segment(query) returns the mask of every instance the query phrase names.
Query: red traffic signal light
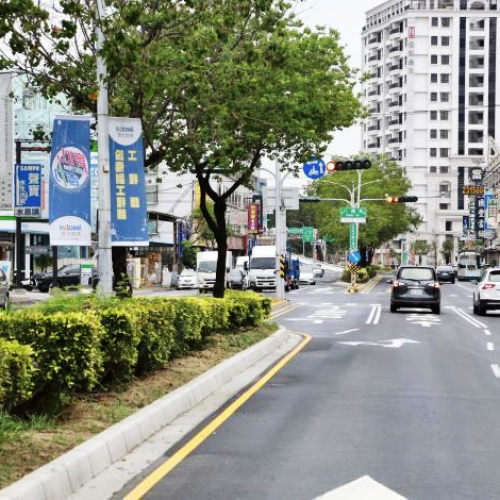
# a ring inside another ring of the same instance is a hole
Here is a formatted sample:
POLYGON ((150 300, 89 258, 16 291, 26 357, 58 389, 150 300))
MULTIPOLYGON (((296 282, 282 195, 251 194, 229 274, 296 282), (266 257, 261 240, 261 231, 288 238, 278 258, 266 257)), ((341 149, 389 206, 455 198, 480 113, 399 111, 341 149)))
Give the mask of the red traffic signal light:
POLYGON ((386 197, 386 202, 390 204, 403 203, 412 202, 416 202, 418 201, 418 197, 414 196, 390 196, 386 197))
POLYGON ((369 169, 371 166, 371 161, 366 159, 364 160, 340 160, 332 161, 328 162, 327 167, 327 172, 330 174, 337 171, 357 170, 362 169, 369 169))

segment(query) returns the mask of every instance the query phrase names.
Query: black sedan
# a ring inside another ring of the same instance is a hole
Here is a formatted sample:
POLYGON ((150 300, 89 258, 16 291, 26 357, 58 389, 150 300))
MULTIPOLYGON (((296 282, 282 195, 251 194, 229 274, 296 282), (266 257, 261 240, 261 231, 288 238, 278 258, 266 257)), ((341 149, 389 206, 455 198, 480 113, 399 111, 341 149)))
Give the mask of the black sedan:
MULTIPOLYGON (((57 287, 61 288, 79 286, 81 282, 81 270, 80 265, 70 264, 59 268, 56 282, 53 281, 53 277, 52 270, 43 273, 35 274, 33 278, 35 283, 35 287, 42 292, 48 292, 51 287, 57 287)), ((94 289, 99 281, 98 272, 96 268, 92 266, 92 285, 94 289)))
POLYGON ((437 266, 436 268, 436 272, 437 278, 440 283, 447 282, 454 284, 456 279, 454 270, 452 266, 444 265, 442 266, 437 266))
POLYGON ((392 288, 390 304, 390 311, 393 313, 397 312, 400 307, 430 308, 434 314, 440 314, 440 285, 433 267, 421 266, 401 266, 398 270, 396 279, 386 282, 392 284, 392 288))

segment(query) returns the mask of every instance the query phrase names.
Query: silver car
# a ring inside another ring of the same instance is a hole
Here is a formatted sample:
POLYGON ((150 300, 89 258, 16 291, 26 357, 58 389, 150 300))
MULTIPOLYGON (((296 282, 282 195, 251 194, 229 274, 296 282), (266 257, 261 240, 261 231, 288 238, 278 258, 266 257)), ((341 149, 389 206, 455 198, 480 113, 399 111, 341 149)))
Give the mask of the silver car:
POLYGON ((500 268, 496 267, 488 268, 483 270, 480 280, 478 281, 473 280, 472 283, 476 283, 476 287, 473 292, 473 310, 474 314, 484 316, 488 310, 500 309, 500 268))
POLYGON ((177 289, 181 289, 198 288, 197 272, 191 269, 184 269, 181 273, 178 279, 177 285, 177 289))

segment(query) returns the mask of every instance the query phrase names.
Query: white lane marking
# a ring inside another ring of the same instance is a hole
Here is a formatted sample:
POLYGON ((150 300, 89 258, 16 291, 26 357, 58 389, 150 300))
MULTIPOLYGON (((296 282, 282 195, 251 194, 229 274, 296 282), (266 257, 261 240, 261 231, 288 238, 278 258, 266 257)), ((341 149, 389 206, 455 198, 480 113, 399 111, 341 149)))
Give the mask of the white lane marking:
POLYGON ((484 330, 485 335, 489 336, 491 335, 491 331, 487 329, 484 330))
POLYGON ((394 491, 375 481, 370 476, 366 475, 355 480, 340 487, 334 489, 314 499, 315 500, 369 500, 373 499, 382 500, 408 500, 394 491))
POLYGON ((456 294, 450 294, 450 298, 456 298, 459 296, 456 294))
POLYGON ((372 304, 371 306, 371 310, 368 318, 365 323, 366 324, 378 324, 378 323, 380 319, 382 306, 379 304, 372 304))
POLYGON ((321 324, 325 321, 317 319, 315 320, 313 320, 313 324, 321 324))
POLYGON ((342 335, 356 331, 359 331, 358 327, 353 329, 346 330, 342 332, 335 333, 335 335, 342 335))
POLYGON ((489 351, 493 351, 494 349, 494 343, 490 342, 488 342, 487 345, 487 350, 489 351))
POLYGON ((483 323, 470 316, 469 314, 462 310, 451 305, 450 309, 451 309, 457 314, 471 324, 477 328, 485 328, 488 326, 483 323))
POLYGON ((498 364, 490 364, 491 368, 496 378, 500 378, 500 366, 499 368, 498 364))
POLYGON ((421 342, 413 340, 404 338, 400 338, 396 339, 392 339, 376 341, 337 341, 338 344, 346 345, 351 346, 360 346, 364 345, 371 346, 375 346, 387 348, 399 348, 405 344, 418 344, 421 342))

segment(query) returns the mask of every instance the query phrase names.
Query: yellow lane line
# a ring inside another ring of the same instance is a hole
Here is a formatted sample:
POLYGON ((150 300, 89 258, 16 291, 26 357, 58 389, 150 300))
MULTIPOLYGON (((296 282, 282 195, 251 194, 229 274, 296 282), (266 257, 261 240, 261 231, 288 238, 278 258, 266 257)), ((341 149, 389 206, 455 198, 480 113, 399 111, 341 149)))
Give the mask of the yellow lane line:
POLYGON ((306 334, 305 337, 297 347, 283 358, 259 380, 205 427, 185 445, 180 449, 158 468, 134 488, 129 494, 124 497, 124 500, 136 500, 140 499, 201 444, 219 427, 227 420, 248 400, 258 391, 288 363, 294 357, 309 343, 312 337, 306 334))
POLYGON ((283 315, 294 310, 300 306, 296 305, 294 306, 289 306, 285 308, 284 309, 283 311, 279 311, 275 314, 270 316, 269 320, 271 320, 283 315))

